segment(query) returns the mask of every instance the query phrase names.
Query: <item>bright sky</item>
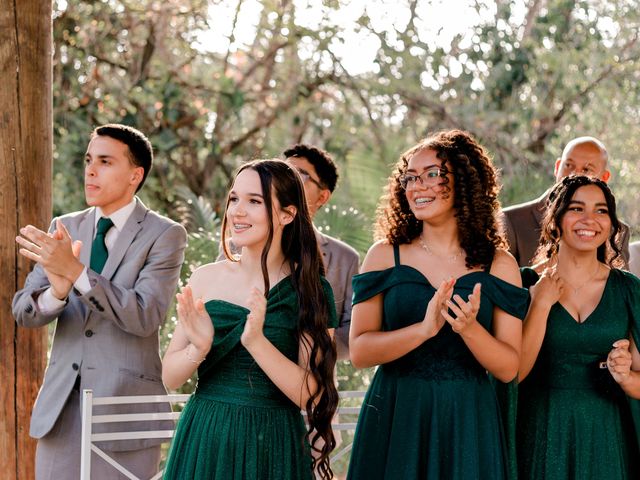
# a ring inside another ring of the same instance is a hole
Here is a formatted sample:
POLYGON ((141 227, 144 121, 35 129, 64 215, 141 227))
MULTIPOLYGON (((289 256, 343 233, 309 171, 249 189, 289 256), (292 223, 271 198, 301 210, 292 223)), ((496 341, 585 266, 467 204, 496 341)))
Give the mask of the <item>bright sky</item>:
MULTIPOLYGON (((344 39, 343 43, 335 42, 330 49, 343 63, 348 72, 353 75, 369 71, 375 68, 373 61, 380 42, 372 35, 356 31, 356 21, 366 9, 376 32, 399 30, 405 30, 409 17, 409 12, 405 2, 394 0, 347 0, 338 12, 328 12, 322 5, 321 0, 293 0, 296 7, 296 25, 317 29, 319 23, 336 25, 344 28, 344 39)), ((488 0, 485 8, 479 15, 469 0, 434 0, 419 2, 417 12, 421 22, 418 34, 422 40, 436 46, 447 47, 456 34, 466 34, 484 18, 494 17, 496 10, 495 2, 488 0)), ((231 23, 237 4, 237 0, 223 0, 217 4, 210 7, 209 18, 211 30, 201 33, 199 48, 210 51, 223 52, 228 48, 231 23)), ((251 0, 244 2, 239 18, 234 47, 251 43, 262 6, 259 1, 251 0)), ((524 16, 524 0, 522 1, 516 15, 524 16)), ((304 47, 300 54, 304 57, 304 47)), ((521 22, 523 18, 513 19, 521 22)))

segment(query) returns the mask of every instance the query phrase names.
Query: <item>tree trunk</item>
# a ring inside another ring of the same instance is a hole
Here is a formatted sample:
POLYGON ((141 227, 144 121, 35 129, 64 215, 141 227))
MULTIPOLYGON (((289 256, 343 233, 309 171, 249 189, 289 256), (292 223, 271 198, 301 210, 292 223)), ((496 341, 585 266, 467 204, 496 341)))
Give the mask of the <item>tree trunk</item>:
POLYGON ((31 263, 18 255, 15 240, 19 227, 32 223, 40 228, 47 228, 51 214, 52 154, 52 73, 51 69, 52 31, 51 25, 52 9, 51 0, 0 0, 0 306, 0 476, 4 479, 28 480, 34 478, 35 441, 28 436, 31 409, 43 376, 47 347, 47 329, 18 329, 11 313, 11 302, 14 292, 23 286, 25 277, 32 267, 31 263))

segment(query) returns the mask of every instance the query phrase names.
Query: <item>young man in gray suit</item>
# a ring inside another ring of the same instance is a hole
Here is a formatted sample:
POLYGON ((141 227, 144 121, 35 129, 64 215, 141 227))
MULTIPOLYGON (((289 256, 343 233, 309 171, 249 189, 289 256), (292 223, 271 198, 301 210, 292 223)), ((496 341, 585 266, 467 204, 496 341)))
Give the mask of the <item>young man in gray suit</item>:
MULTIPOLYGON (((13 298, 13 313, 19 326, 37 328, 57 320, 49 361, 42 386, 32 412, 30 435, 38 440, 36 455, 36 480, 74 479, 80 476, 80 391, 91 388, 97 396, 166 394, 162 384, 158 334, 176 289, 186 244, 186 232, 182 226, 148 209, 134 194, 142 187, 152 164, 152 146, 142 133, 125 125, 111 124, 96 128, 92 134, 85 158, 85 196, 89 209, 65 215, 53 220, 48 233, 29 225, 21 229, 17 239, 21 254, 37 263, 26 279, 25 287, 13 298)), ((160 456, 160 446, 157 440, 131 440, 123 442, 106 442, 99 446, 137 477, 148 478, 157 473, 160 456)), ((92 478, 125 478, 95 454, 92 463, 92 478)), ((108 413, 131 413, 121 407, 108 413)), ((169 411, 165 403, 157 408, 162 411, 169 411)), ((163 429, 159 422, 150 429, 163 429)), ((110 431, 108 424, 103 431, 110 431)))
MULTIPOLYGON (((508 207, 503 210, 503 223, 510 250, 520 266, 529 266, 537 249, 541 228, 541 223, 546 209, 546 205, 549 189, 542 196, 528 202, 508 207)), ((588 175, 596 177, 607 182, 612 174, 607 168, 608 154, 602 142, 593 137, 578 137, 567 144, 562 153, 561 157, 555 161, 554 174, 556 182, 571 174, 588 175)), ((622 255, 626 268, 629 258, 629 228, 623 223, 621 231, 621 245, 622 255)))
MULTIPOLYGON (((358 273, 359 265, 359 255, 353 248, 341 241, 316 230, 316 234, 322 255, 325 268, 325 275, 332 288, 335 299, 339 325, 336 331, 336 342, 338 353, 338 359, 349 359, 348 343, 352 306, 352 289, 351 280, 354 275, 358 273)), ((319 209, 329 201, 337 183, 338 177, 337 167, 328 153, 315 147, 303 144, 297 144, 283 152, 287 162, 299 171, 303 180, 306 200, 312 220, 319 209)))

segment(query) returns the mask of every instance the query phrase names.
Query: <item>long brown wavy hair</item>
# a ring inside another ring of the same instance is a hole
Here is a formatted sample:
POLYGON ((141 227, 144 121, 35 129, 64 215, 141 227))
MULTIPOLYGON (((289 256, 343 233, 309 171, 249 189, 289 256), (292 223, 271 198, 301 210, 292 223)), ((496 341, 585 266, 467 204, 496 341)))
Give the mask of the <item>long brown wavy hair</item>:
POLYGON ((378 206, 376 232, 376 239, 385 239, 392 245, 409 244, 421 234, 424 224, 415 217, 409 206, 405 191, 400 184, 400 178, 407 172, 409 159, 422 150, 434 150, 438 159, 442 159, 442 164, 453 176, 453 205, 457 222, 460 244, 466 255, 465 259, 466 267, 470 269, 475 267, 488 268, 492 262, 497 248, 506 248, 506 243, 498 228, 497 213, 500 209, 498 194, 500 189, 497 172, 484 148, 467 132, 459 130, 440 131, 421 141, 401 155, 389 179, 388 184, 378 206))
POLYGON ((561 224, 575 193, 579 188, 590 185, 596 185, 603 193, 612 227, 608 240, 597 248, 597 259, 613 268, 621 268, 624 264, 621 254, 620 240, 621 234, 621 224, 617 216, 615 197, 605 182, 597 178, 583 175, 570 175, 562 179, 554 186, 549 195, 546 211, 541 224, 541 234, 538 248, 532 262, 534 264, 540 263, 550 259, 557 254, 560 248, 560 241, 563 234, 561 224))
MULTIPOLYGON (((309 354, 309 372, 317 383, 318 389, 309 399, 305 406, 308 422, 307 437, 312 448, 319 453, 319 457, 313 459, 313 468, 317 470, 321 478, 328 480, 333 476, 328 456, 336 444, 330 423, 338 406, 338 394, 334 381, 334 370, 337 357, 335 344, 328 333, 329 305, 321 280, 325 270, 306 202, 302 182, 298 173, 285 162, 277 159, 251 161, 241 166, 236 175, 247 169, 255 170, 260 178, 264 203, 268 216, 269 234, 261 255, 261 263, 266 297, 270 288, 267 265, 267 257, 273 241, 273 212, 272 191, 282 209, 292 206, 298 211, 291 222, 284 226, 281 241, 281 247, 287 264, 291 272, 291 280, 297 295, 299 309, 297 335, 298 343, 303 342, 309 354), (315 447, 319 439, 323 440, 322 447, 315 447)), ((226 242, 228 197, 222 227, 222 243, 227 259, 234 259, 226 242)))

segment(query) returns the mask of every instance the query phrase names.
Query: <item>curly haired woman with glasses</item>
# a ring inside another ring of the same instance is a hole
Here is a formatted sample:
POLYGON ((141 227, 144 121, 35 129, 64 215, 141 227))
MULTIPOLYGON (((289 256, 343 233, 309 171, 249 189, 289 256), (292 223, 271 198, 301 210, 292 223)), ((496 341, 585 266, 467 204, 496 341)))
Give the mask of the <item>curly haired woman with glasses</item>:
POLYGON ((522 322, 526 310, 527 292, 521 288, 517 263, 507 251, 496 221, 499 187, 495 171, 485 150, 466 131, 443 131, 418 143, 400 157, 379 208, 377 236, 380 240, 369 249, 360 275, 354 277, 354 303, 350 339, 351 362, 358 368, 379 365, 361 409, 349 472, 349 479, 450 479, 507 478, 505 450, 497 401, 488 374, 508 383, 518 372, 522 322))

